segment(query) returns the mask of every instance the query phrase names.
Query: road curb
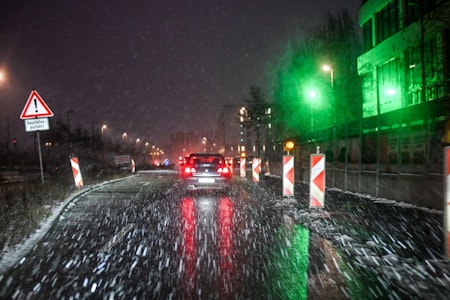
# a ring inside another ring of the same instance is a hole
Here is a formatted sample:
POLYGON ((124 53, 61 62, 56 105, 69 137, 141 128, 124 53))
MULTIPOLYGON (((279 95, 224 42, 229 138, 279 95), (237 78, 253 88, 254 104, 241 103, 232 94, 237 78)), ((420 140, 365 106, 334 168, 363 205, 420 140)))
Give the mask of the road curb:
POLYGON ((0 276, 8 271, 27 256, 40 241, 54 225, 55 222, 68 205, 75 201, 82 196, 88 193, 110 184, 128 179, 138 175, 129 176, 104 182, 95 185, 87 186, 69 195, 68 197, 52 210, 52 214, 46 219, 41 221, 37 230, 22 242, 9 251, 8 251, 0 258, 0 276))

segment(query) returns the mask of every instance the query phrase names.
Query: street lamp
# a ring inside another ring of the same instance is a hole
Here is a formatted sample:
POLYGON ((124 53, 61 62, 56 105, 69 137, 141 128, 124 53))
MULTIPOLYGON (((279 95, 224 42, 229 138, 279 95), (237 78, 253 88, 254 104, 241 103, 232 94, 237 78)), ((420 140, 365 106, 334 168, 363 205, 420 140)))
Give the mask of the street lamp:
MULTIPOLYGON (((334 112, 335 116, 334 118, 335 122, 335 126, 333 128, 333 147, 335 150, 336 146, 336 126, 338 121, 337 118, 337 101, 335 97, 334 86, 334 72, 333 68, 329 65, 323 65, 322 68, 323 71, 331 73, 330 74, 330 79, 331 87, 333 98, 334 112)), ((332 168, 332 184, 334 187, 335 183, 335 155, 333 155, 332 168)), ((345 176, 347 176, 347 172, 345 170, 345 176)), ((346 177, 344 181, 346 185, 346 177)))
POLYGON ((323 71, 328 72, 330 73, 330 77, 331 87, 334 88, 334 72, 333 68, 329 65, 323 65, 322 68, 323 71))
POLYGON ((2 70, 0 70, 0 83, 1 83, 5 81, 6 81, 6 75, 4 71, 2 70))
POLYGON ((105 125, 102 125, 101 130, 101 134, 103 138, 104 130, 107 129, 107 125, 103 124, 105 125))

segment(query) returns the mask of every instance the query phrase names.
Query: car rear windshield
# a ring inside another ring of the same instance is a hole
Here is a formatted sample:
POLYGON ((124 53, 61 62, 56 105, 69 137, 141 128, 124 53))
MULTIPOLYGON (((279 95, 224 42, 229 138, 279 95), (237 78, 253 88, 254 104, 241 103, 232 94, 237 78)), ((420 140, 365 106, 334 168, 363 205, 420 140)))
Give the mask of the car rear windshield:
POLYGON ((208 155, 201 154, 197 155, 191 155, 190 160, 191 163, 196 164, 224 164, 224 160, 223 156, 219 155, 208 155))

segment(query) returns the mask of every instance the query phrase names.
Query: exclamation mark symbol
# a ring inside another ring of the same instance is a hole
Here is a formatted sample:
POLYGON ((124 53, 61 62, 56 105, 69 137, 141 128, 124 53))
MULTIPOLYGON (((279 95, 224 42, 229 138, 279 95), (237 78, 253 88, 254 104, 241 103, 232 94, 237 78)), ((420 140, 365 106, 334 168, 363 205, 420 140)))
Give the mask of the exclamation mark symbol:
POLYGON ((38 99, 34 98, 35 110, 36 113, 38 113, 37 100, 38 99))

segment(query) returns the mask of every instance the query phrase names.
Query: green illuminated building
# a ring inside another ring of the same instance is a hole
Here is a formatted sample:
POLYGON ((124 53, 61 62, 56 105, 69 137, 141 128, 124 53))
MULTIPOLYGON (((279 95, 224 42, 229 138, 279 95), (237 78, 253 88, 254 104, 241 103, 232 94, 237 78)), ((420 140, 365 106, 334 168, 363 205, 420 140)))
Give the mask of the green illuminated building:
POLYGON ((315 40, 312 44, 303 43, 295 49, 301 49, 281 71, 275 96, 275 107, 280 121, 276 123, 278 130, 284 130, 283 139, 293 138, 298 146, 294 150, 296 158, 296 179, 309 182, 309 154, 316 152, 317 146, 327 156, 326 173, 326 187, 336 187, 344 190, 412 203, 416 205, 443 209, 443 180, 444 146, 450 143, 450 0, 363 0, 359 9, 359 24, 362 29, 363 50, 356 55, 356 66, 337 47, 339 43, 320 51, 322 45, 315 40), (324 80, 324 72, 318 74, 319 66, 328 59, 330 63, 330 80, 324 80), (315 83, 318 93, 307 93, 303 90, 315 83), (311 98, 318 99, 310 103, 311 98))
POLYGON ((373 162, 376 175, 376 195, 383 195, 381 189, 398 190, 394 198, 413 202, 420 205, 440 208, 442 204, 441 197, 442 188, 440 184, 443 170, 443 146, 449 143, 448 137, 450 106, 450 0, 368 0, 363 2, 359 10, 359 23, 363 30, 363 39, 364 53, 358 57, 358 73, 362 79, 362 115, 361 166, 365 169, 373 162), (415 196, 426 200, 414 200, 415 196))

